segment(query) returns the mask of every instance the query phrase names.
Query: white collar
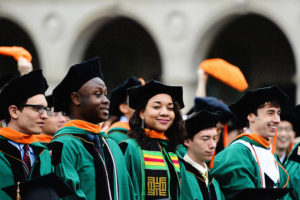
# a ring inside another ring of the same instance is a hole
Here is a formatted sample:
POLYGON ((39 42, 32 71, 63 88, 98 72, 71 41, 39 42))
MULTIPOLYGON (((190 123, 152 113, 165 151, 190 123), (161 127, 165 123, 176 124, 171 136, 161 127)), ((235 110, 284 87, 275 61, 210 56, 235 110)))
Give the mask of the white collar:
POLYGON ((129 122, 128 118, 124 116, 121 116, 119 121, 124 122, 129 122))
POLYGON ((205 179, 206 185, 208 185, 208 176, 207 178, 208 172, 208 168, 206 164, 207 163, 203 163, 205 164, 205 168, 201 165, 190 158, 190 156, 186 153, 184 157, 183 158, 184 160, 190 164, 200 172, 205 179))

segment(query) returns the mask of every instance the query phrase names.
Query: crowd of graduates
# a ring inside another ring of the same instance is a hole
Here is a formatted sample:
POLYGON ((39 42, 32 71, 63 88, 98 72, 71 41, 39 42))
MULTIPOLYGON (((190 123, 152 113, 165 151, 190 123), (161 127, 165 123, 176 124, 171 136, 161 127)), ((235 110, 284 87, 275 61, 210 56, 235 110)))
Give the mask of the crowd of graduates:
MULTIPOLYGON (((4 76, 1 80, 0 105, 0 118, 1 122, 0 135, 0 200, 70 199, 137 200, 175 199, 190 200, 255 199, 269 199, 300 200, 300 160, 299 131, 300 106, 290 106, 287 94, 276 85, 247 91, 242 97, 229 106, 217 98, 206 96, 205 92, 207 77, 210 72, 206 71, 206 65, 198 69, 198 84, 193 107, 186 115, 181 112, 184 107, 182 86, 173 86, 154 80, 145 81, 140 78, 130 77, 111 91, 109 96, 101 69, 100 59, 96 57, 71 66, 62 81, 56 86, 51 95, 45 96, 48 84, 41 70, 32 70, 31 57, 23 51, 17 55, 20 76, 12 77, 4 76)), ((232 79, 227 85, 236 84, 240 91, 248 88, 243 81, 237 83, 232 79)), ((213 74, 217 67, 227 62, 217 59, 212 69, 213 74)), ((7 56, 9 51, 1 49, 7 56)), ((230 69, 225 67, 226 74, 230 69)))

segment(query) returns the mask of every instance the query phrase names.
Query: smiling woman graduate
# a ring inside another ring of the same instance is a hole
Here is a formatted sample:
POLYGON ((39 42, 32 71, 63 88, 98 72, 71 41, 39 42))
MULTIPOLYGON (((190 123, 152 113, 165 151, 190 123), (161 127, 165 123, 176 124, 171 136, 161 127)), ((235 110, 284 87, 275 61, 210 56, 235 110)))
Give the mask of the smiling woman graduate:
POLYGON ((139 199, 179 199, 180 193, 180 170, 178 158, 174 152, 177 145, 183 142, 185 135, 185 131, 180 109, 184 107, 182 96, 182 87, 174 86, 168 86, 157 81, 153 80, 144 85, 133 87, 128 89, 129 101, 129 106, 136 110, 133 116, 130 120, 130 126, 131 130, 127 133, 134 139, 128 139, 121 143, 120 146, 124 154, 129 172, 131 176, 135 189, 139 196, 139 199))
POLYGON ((55 112, 63 111, 71 116, 72 120, 66 123, 55 135, 49 146, 52 151, 52 159, 56 174, 61 178, 75 191, 75 195, 63 199, 86 199, 90 200, 99 199, 111 200, 126 199, 135 199, 135 193, 134 193, 128 172, 125 167, 125 162, 121 151, 116 143, 102 132, 99 123, 106 120, 108 116, 109 102, 106 96, 107 95, 106 86, 103 80, 103 76, 100 70, 100 63, 99 58, 93 58, 82 63, 72 66, 63 80, 53 91, 54 103, 55 112))

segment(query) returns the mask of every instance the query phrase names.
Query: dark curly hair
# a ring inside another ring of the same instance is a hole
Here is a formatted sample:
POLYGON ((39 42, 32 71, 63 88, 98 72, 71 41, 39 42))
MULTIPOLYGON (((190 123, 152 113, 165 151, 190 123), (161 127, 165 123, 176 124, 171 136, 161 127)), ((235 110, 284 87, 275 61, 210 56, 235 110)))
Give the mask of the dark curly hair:
MULTIPOLYGON (((184 123, 178 102, 173 99, 174 109, 173 108, 175 116, 173 123, 169 128, 169 129, 165 131, 165 135, 169 138, 168 142, 168 146, 169 150, 175 152, 178 144, 182 144, 183 143, 185 138, 186 138, 186 132, 185 128, 184 123)), ((142 120, 140 117, 140 112, 144 110, 146 106, 147 102, 145 102, 137 108, 130 120, 129 123, 131 129, 129 130, 128 135, 133 138, 135 138, 140 145, 145 143, 149 143, 150 142, 150 138, 146 136, 144 129, 142 127, 142 120)))

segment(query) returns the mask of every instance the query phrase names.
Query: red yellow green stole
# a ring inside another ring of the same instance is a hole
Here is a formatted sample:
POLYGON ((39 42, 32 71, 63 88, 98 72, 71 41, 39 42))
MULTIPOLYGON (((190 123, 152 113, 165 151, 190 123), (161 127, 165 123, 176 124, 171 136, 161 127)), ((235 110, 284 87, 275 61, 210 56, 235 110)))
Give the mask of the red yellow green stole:
POLYGON ((179 193, 180 183, 180 170, 178 158, 176 154, 172 152, 168 152, 166 148, 166 141, 157 140, 157 138, 167 138, 163 133, 158 133, 154 131, 145 130, 149 134, 145 133, 150 137, 154 137, 155 138, 145 145, 141 145, 142 163, 144 167, 143 173, 142 194, 142 199, 178 198, 177 197, 179 193))

